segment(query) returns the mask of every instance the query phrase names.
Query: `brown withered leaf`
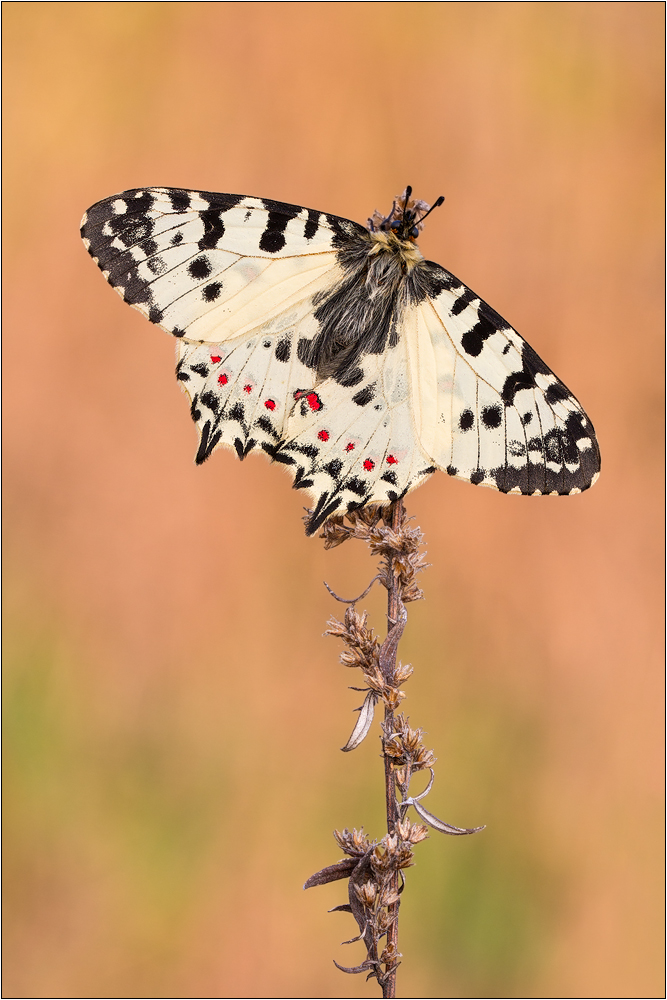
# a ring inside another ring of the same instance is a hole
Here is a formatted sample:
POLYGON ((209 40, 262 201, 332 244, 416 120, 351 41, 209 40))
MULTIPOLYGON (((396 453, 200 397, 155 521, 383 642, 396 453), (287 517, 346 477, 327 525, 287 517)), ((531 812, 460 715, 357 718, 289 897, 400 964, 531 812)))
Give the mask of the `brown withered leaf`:
POLYGON ((345 858, 335 864, 327 867, 309 877, 303 886, 304 890, 311 887, 325 884, 345 878, 348 878, 358 863, 358 858, 345 858))

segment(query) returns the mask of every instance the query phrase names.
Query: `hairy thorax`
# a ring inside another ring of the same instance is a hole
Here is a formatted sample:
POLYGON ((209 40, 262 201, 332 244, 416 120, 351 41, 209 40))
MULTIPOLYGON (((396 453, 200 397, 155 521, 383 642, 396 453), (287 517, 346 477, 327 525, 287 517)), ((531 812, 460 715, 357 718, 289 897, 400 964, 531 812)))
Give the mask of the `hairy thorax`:
POLYGON ((368 257, 387 267, 398 268, 403 276, 415 267, 424 258, 415 242, 399 238, 393 232, 369 232, 370 246, 368 257))
POLYGON ((332 376, 342 384, 352 385, 361 375, 358 364, 365 354, 379 354, 397 345, 402 316, 406 307, 414 299, 413 290, 424 257, 413 242, 385 232, 370 232, 362 235, 356 234, 337 255, 344 279, 333 289, 316 298, 314 315, 319 325, 319 332, 311 342, 302 341, 299 347, 300 360, 316 370, 318 381, 332 376))

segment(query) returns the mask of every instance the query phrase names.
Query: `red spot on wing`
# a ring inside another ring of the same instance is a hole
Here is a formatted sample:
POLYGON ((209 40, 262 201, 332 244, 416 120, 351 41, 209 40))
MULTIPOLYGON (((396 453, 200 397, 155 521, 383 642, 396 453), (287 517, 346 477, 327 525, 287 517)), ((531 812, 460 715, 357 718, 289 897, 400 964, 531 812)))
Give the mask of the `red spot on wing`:
POLYGON ((393 455, 389 455, 386 460, 388 464, 392 465, 398 463, 398 461, 393 455))
POLYGON ((250 384, 246 384, 243 388, 246 393, 251 393, 252 391, 252 387, 250 384))
POLYGON ((354 450, 355 446, 354 443, 351 442, 347 444, 346 448, 346 452, 350 452, 354 450))
POLYGON ((211 356, 210 360, 211 360, 212 363, 218 363, 222 360, 220 356, 211 356))
POLYGON ((328 438, 330 437, 329 432, 325 430, 322 430, 318 432, 318 439, 324 442, 325 442, 330 439, 328 438))
POLYGON ((272 411, 275 409, 276 405, 275 401, 271 399, 265 401, 265 408, 266 408, 272 411))
POLYGON ((228 383, 228 378, 226 374, 221 374, 218 378, 218 382, 220 385, 224 385, 228 383))
POLYGON ((363 466, 366 471, 372 471, 375 465, 374 461, 369 458, 368 458, 363 461, 363 466))
POLYGON ((316 411, 321 410, 323 405, 319 397, 316 392, 299 389, 294 392, 293 397, 296 400, 305 398, 311 410, 316 411))

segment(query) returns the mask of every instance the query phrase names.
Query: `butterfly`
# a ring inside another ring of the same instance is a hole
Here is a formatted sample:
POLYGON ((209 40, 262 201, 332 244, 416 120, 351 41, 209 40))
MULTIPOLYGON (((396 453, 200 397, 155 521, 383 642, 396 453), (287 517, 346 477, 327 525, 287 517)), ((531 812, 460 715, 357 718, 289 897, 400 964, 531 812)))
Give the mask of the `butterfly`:
POLYGON ((514 495, 575 495, 595 483, 601 463, 594 429, 576 398, 504 319, 448 270, 423 258, 416 242, 430 207, 406 188, 386 217, 376 211, 366 227, 331 214, 261 198, 170 188, 132 189, 94 204, 84 216, 80 230, 86 247, 107 280, 127 303, 177 338, 176 376, 191 399, 191 415, 201 434, 195 462, 203 463, 217 447, 232 447, 241 459, 256 448, 287 468, 296 487, 308 490, 315 503, 305 522, 311 535, 332 515, 401 498, 438 468, 459 479, 514 495))

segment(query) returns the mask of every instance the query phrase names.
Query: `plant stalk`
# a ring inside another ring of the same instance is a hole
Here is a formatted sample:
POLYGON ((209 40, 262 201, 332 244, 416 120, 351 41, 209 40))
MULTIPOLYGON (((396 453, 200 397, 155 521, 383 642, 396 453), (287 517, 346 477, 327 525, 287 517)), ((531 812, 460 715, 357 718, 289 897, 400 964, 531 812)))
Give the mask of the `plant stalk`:
MULTIPOLYGON (((384 758, 387 829, 389 835, 394 835, 399 815, 394 771, 391 760, 386 754, 384 758)), ((395 566, 395 554, 391 555, 391 585, 388 591, 388 633, 398 623, 402 604, 399 579, 395 566)), ((398 953, 398 923, 400 899, 389 907, 388 913, 390 922, 387 932, 387 946, 398 953)), ((402 526, 406 511, 401 500, 397 500, 392 507, 391 527, 394 532, 398 533, 402 526)), ((383 986, 383 998, 396 998, 396 966, 387 976, 383 986)), ((385 724, 385 738, 389 738, 394 733, 394 710, 385 706, 384 720, 385 724)), ((399 875, 397 870, 392 874, 391 889, 398 896, 399 875)), ((387 665, 387 670, 393 675, 396 661, 394 657, 387 665)), ((386 678, 388 682, 393 682, 393 676, 386 678)))

